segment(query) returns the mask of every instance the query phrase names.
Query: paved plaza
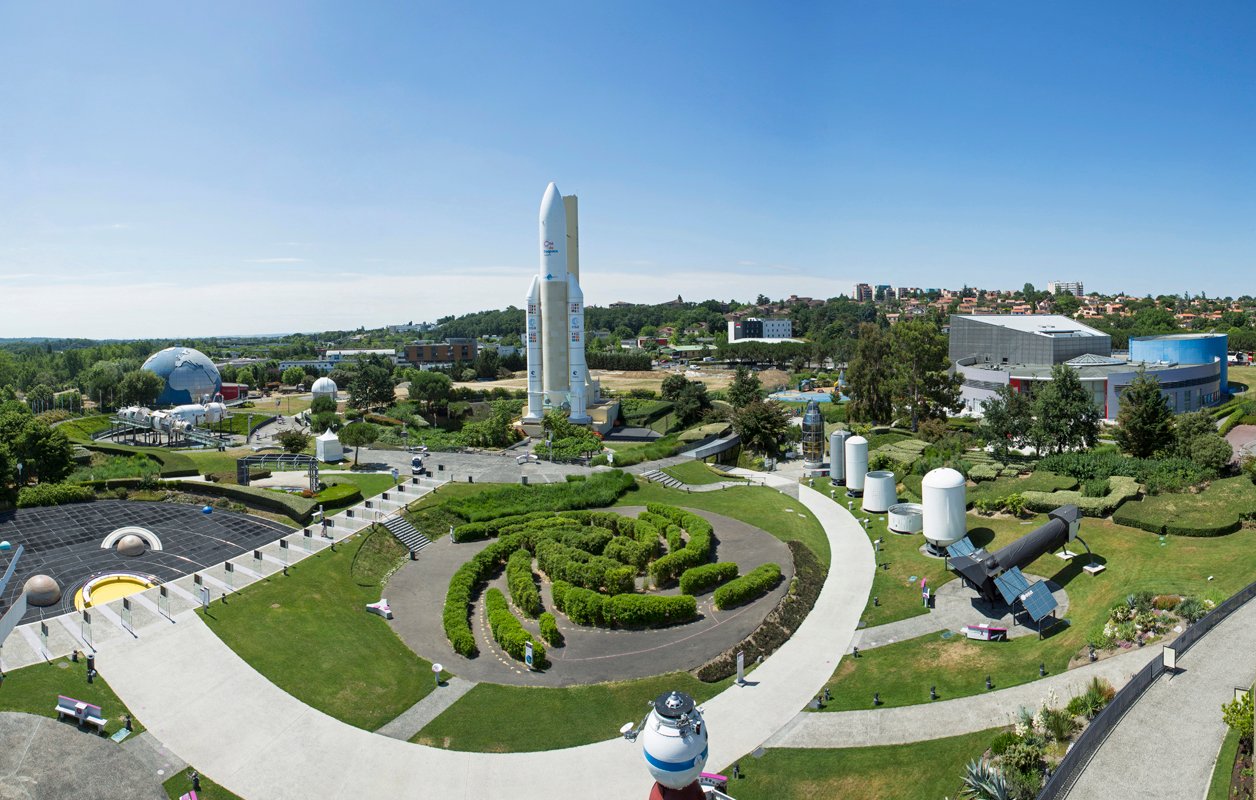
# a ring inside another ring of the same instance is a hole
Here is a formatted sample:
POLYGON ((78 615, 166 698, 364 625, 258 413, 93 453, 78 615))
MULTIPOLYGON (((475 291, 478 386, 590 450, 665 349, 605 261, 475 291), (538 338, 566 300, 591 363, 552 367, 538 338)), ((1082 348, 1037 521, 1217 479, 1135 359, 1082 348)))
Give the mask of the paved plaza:
POLYGON ((162 800, 166 798, 160 779, 139 759, 107 738, 79 730, 74 724, 22 713, 0 712, 0 799, 9 800, 162 800))

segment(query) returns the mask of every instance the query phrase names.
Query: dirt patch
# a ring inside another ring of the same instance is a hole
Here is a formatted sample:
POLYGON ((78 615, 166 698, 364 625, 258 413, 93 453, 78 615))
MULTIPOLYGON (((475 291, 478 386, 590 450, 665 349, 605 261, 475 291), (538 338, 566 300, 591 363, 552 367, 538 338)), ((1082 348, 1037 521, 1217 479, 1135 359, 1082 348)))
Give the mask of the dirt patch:
POLYGON ((924 652, 919 660, 922 664, 931 664, 930 669, 949 668, 969 668, 976 659, 976 646, 968 646, 965 638, 952 641, 943 640, 927 643, 924 648, 924 652))

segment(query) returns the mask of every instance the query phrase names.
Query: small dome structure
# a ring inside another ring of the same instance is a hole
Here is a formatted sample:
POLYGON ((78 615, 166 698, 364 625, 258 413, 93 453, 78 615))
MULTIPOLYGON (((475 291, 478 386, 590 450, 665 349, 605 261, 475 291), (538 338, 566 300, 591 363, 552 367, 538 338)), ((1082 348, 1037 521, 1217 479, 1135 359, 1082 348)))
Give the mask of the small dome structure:
POLYGON ((61 591, 59 586, 53 578, 45 574, 37 574, 28 579, 25 583, 23 589, 26 595, 27 602, 31 605, 39 607, 47 607, 55 604, 61 600, 61 591))
POLYGON ((129 557, 133 557, 141 555, 146 551, 146 542, 139 536, 135 534, 128 534, 119 539, 115 547, 116 551, 121 555, 129 557))
POLYGON ((311 389, 313 398, 326 397, 337 400, 338 387, 331 378, 324 376, 314 381, 311 389))

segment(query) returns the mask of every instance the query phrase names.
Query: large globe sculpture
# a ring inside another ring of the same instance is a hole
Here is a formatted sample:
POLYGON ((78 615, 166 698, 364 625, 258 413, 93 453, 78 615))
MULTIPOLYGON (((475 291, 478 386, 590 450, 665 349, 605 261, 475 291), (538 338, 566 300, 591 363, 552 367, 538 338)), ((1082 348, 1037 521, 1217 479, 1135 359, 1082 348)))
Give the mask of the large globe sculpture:
POLYGON ((143 368, 156 374, 164 381, 164 388, 155 403, 159 406, 197 403, 212 397, 221 391, 222 382, 218 370, 206 355, 195 349, 182 347, 170 347, 155 353, 144 362, 143 368))

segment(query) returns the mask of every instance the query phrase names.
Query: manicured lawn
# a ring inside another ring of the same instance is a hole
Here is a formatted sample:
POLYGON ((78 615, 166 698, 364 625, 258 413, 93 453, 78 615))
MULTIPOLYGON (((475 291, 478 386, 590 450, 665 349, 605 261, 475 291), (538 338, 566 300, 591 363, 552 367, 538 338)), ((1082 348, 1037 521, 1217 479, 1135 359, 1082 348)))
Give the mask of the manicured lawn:
POLYGON ((1234 366, 1232 365, 1228 367, 1228 377, 1231 382, 1242 384, 1247 388, 1242 394, 1244 396, 1256 396, 1256 366, 1234 366))
POLYGON ((106 415, 95 415, 67 420, 54 426, 71 439, 77 441, 89 441, 92 434, 108 429, 110 416, 106 415))
POLYGON ((704 463, 700 461, 690 461, 668 467, 663 470, 668 475, 687 484, 694 485, 715 484, 727 479, 722 477, 714 472, 704 463))
POLYGON ((1220 749, 1209 786, 1206 800, 1230 800, 1230 793, 1232 773, 1239 747, 1239 734, 1233 729, 1227 727, 1227 732, 1220 749))
MULTIPOLYGON (((113 735, 123 724, 123 715, 129 711, 99 674, 90 685, 86 681, 86 660, 83 656, 76 664, 67 658, 57 659, 50 663, 38 664, 7 672, 0 684, 0 711, 23 712, 56 719, 57 695, 64 695, 99 706, 107 720, 106 732, 113 735)), ((132 719, 135 733, 143 732, 143 727, 139 721, 132 719)))
POLYGON ((740 800, 887 800, 936 800, 944 796, 959 797, 964 766, 970 760, 980 757, 997 731, 993 729, 959 736, 903 745, 837 749, 769 749, 762 758, 744 757, 739 761, 743 778, 730 782, 729 793, 740 800))
MULTIPOLYGON (((192 790, 192 783, 186 770, 174 774, 163 783, 163 788, 170 800, 176 800, 192 790)), ((238 796, 223 788, 201 774, 200 779, 201 790, 197 793, 198 800, 242 800, 238 796)))
POLYGON ((1213 481, 1206 490, 1198 494, 1182 493, 1168 493, 1147 497, 1138 502, 1126 502, 1114 513, 1114 518, 1124 524, 1155 532, 1175 533, 1179 530, 1206 532, 1226 532, 1237 529, 1242 518, 1256 514, 1256 487, 1246 475, 1213 481))
POLYGON ((704 683, 687 673, 679 672, 631 681, 562 688, 533 688, 481 683, 427 725, 411 740, 417 743, 450 749, 483 752, 519 752, 565 748, 616 738, 620 727, 626 722, 639 723, 646 714, 647 703, 666 691, 677 690, 690 694, 700 703, 720 692, 731 683, 731 678, 715 683, 704 683))
POLYGON ((360 534, 344 542, 335 553, 326 550, 291 567, 289 577, 278 575, 248 587, 224 605, 215 602, 207 615, 200 611, 209 627, 261 674, 302 701, 349 724, 369 730, 378 729, 431 691, 430 663, 413 654, 380 617, 365 612, 363 605, 380 599, 380 579, 406 555, 405 549, 385 531, 372 535, 360 534))
POLYGON ((196 467, 202 474, 223 473, 235 474, 237 459, 256 454, 251 448, 242 447, 220 451, 213 450, 195 451, 189 451, 184 454, 193 461, 196 467))
MULTIPOLYGON (((985 692, 984 677, 990 674, 997 689, 1037 679, 1040 662, 1052 675, 1064 671, 1071 657, 1084 649, 1088 638, 1100 631, 1111 607, 1135 591, 1194 595, 1220 601, 1249 583, 1256 572, 1256 551, 1247 532, 1212 538, 1170 537, 1162 547, 1157 536, 1102 520, 1084 519, 1079 533, 1108 570, 1094 577, 1081 572, 1085 555, 1071 565, 1048 553, 1031 564, 1024 572, 1052 578, 1069 593, 1068 626, 1058 625, 1044 641, 1031 636, 1002 643, 982 643, 954 637, 944 641, 938 633, 861 652, 859 659, 844 658, 828 684, 834 696, 826 710, 871 708, 873 692, 879 692, 884 706, 898 706, 928 702, 930 685, 936 685, 943 700, 985 692)), ((994 547, 1024 535, 1046 520, 1045 515, 1036 515, 1028 526, 1008 517, 984 518, 969 515, 969 535, 978 546, 994 540, 994 547)), ((918 553, 912 565, 926 561, 918 553)))
POLYGON ((364 498, 372 497, 393 488, 396 484, 390 474, 333 474, 324 476, 323 480, 330 485, 341 483, 351 483, 358 486, 364 498))
POLYGON ((641 506, 654 502, 706 510, 733 518, 761 528, 785 542, 800 541, 815 553, 823 565, 828 566, 831 555, 827 538, 822 527, 809 510, 798 501, 766 487, 731 487, 717 492, 689 493, 662 487, 656 484, 639 483, 636 490, 625 493, 614 506, 641 506))

